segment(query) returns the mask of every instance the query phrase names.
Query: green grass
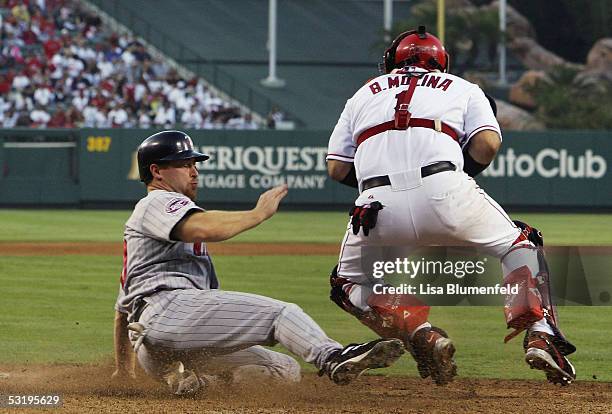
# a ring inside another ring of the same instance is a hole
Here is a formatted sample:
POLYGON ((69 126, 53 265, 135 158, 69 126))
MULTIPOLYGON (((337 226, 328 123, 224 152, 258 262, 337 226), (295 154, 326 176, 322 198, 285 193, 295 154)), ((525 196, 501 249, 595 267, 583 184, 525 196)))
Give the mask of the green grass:
MULTIPOLYGON (((4 209, 0 211, 0 241, 118 241, 122 240, 123 226, 131 212, 125 211, 64 210, 37 210, 23 211, 4 209)), ((257 228, 237 237, 229 242, 308 242, 339 243, 347 222, 347 214, 340 212, 281 212, 257 228)), ((612 214, 573 214, 513 213, 512 217, 528 222, 543 231, 546 243, 558 245, 612 245, 612 214)))
MULTIPOLYGON (((112 359, 112 337, 113 305, 117 294, 121 257, 107 256, 39 256, 27 257, 3 256, 0 261, 0 363, 92 362, 112 359)), ((299 304, 334 338, 344 343, 372 339, 374 334, 328 300, 327 274, 337 258, 333 256, 294 256, 236 257, 221 256, 214 259, 224 289, 262 294, 299 304)), ((541 378, 541 373, 528 370, 522 359, 520 337, 508 344, 502 344, 506 332, 501 309, 497 307, 439 307, 432 310, 432 322, 446 329, 456 341, 460 375, 467 377, 513 378, 541 378)), ((42 210, 23 211, 0 209, 0 242, 121 241, 124 223, 129 215, 128 211, 42 210)), ((562 328, 580 349, 573 358, 581 379, 589 379, 595 374, 599 380, 612 381, 612 361, 608 358, 609 340, 609 322, 612 318, 612 307, 565 307, 560 309, 562 328)), ((339 243, 348 216, 343 213, 297 213, 281 212, 259 227, 238 237, 234 241, 265 242, 314 242, 339 243)), ((577 245, 612 245, 612 214, 513 214, 512 216, 536 225, 543 231, 548 244, 577 245)), ((414 363, 407 356, 388 373, 415 375, 414 363)))
POLYGON ((73 210, 22 210, 0 209, 0 241, 52 241, 57 242, 62 241, 90 241, 94 242, 121 241, 123 237, 123 227, 131 212, 126 211, 73 210))
MULTIPOLYGON (((112 334, 113 304, 116 297, 121 258, 108 256, 3 257, 0 263, 0 337, 2 344, 0 363, 90 362, 110 359, 112 355, 112 334)), ((330 256, 299 256, 237 257, 221 256, 214 260, 224 289, 257 293, 296 303, 317 320, 330 336, 344 343, 373 339, 374 334, 352 317, 339 309, 328 298, 327 274, 336 257, 330 256)), ((502 309, 495 307, 439 307, 432 310, 432 322, 445 328, 457 343, 457 359, 461 376, 470 377, 541 379, 541 373, 529 370, 522 360, 521 339, 503 345, 505 331, 502 309)), ((612 381, 612 361, 608 358, 609 340, 609 322, 612 317, 612 307, 565 307, 560 309, 564 331, 576 344, 579 350, 573 358, 581 379, 589 379, 595 374, 600 381, 612 381)), ((409 356, 385 373, 416 375, 415 365, 409 356)))

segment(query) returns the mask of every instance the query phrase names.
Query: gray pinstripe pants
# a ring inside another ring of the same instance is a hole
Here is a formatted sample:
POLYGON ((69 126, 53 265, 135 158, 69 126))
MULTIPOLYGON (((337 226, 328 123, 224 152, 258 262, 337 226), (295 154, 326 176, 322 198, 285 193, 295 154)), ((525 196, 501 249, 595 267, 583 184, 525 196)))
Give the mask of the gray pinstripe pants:
POLYGON ((343 347, 328 337, 316 323, 296 305, 254 294, 217 290, 204 290, 191 289, 161 292, 146 299, 149 304, 140 317, 140 321, 146 328, 144 344, 138 351, 140 365, 151 375, 158 376, 169 358, 179 359, 187 366, 206 372, 220 370, 232 370, 239 367, 256 366, 265 368, 272 377, 278 377, 295 381, 299 378, 299 363, 289 356, 259 346, 281 344, 294 354, 320 368, 332 352, 343 347))

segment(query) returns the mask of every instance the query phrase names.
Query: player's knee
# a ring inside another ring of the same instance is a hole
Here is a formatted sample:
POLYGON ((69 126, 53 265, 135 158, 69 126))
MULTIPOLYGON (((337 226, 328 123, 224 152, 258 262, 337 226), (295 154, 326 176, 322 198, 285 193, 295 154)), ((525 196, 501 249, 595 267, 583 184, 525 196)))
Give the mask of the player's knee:
POLYGON ((279 319, 289 318, 290 320, 295 319, 291 316, 293 315, 301 315, 305 314, 305 313, 301 307, 293 303, 285 303, 285 305, 279 315, 279 319))
POLYGON ((295 359, 288 355, 280 354, 281 360, 279 366, 278 372, 284 381, 295 382, 301 381, 301 367, 299 363, 295 359))

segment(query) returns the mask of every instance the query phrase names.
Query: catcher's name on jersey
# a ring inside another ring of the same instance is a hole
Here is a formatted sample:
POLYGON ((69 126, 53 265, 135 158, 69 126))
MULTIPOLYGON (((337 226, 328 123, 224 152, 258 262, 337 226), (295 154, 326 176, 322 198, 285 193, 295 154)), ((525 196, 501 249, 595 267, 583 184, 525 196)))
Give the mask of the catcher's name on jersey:
POLYGON ((495 131, 501 140, 501 132, 488 100, 479 86, 452 74, 439 72, 431 72, 418 68, 409 67, 402 72, 381 75, 364 84, 347 102, 330 137, 327 159, 354 163, 358 182, 369 177, 419 170, 423 166, 440 161, 452 162, 460 172, 463 167, 462 149, 476 133, 486 129, 495 131), (454 130, 459 140, 430 128, 417 127, 400 130, 385 130, 365 140, 359 140, 360 135, 369 129, 393 121, 401 95, 409 90, 410 79, 417 79, 408 110, 413 118, 421 118, 427 120, 439 120, 454 130))
MULTIPOLYGON (((410 81, 411 75, 398 75, 396 76, 388 76, 384 79, 372 81, 369 84, 369 88, 373 95, 382 91, 403 86, 408 86, 410 81)), ((453 82, 453 80, 448 78, 444 79, 442 76, 434 74, 425 74, 420 77, 417 83, 417 86, 429 87, 435 89, 440 89, 446 92, 453 82)))

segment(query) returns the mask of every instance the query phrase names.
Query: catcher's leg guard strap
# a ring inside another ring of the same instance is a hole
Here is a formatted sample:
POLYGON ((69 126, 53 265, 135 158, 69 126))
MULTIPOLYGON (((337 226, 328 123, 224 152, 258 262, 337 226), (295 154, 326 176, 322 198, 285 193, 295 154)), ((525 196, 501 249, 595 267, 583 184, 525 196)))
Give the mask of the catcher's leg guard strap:
POLYGON ((330 283, 331 287, 330 294, 330 298, 334 303, 347 312, 356 315, 360 310, 352 303, 349 297, 350 291, 354 284, 345 278, 338 276, 337 271, 338 266, 336 265, 332 270, 330 277, 330 283))
POLYGON ((382 319, 385 325, 394 327, 410 336, 419 328, 423 327, 427 323, 430 307, 423 303, 416 297, 411 295, 397 294, 372 294, 368 299, 368 304, 382 319))
POLYGON ((413 296, 407 295, 387 295, 375 294, 367 287, 355 284, 344 278, 337 275, 337 268, 334 268, 330 277, 331 290, 330 299, 345 311, 351 314, 383 338, 398 338, 403 340, 407 343, 414 332, 421 328, 430 326, 428 322, 429 307, 413 296))
POLYGON ((536 287, 536 282, 528 266, 522 266, 509 273, 504 279, 503 284, 510 288, 516 287, 516 293, 506 295, 504 310, 507 326, 516 330, 505 337, 505 343, 522 331, 528 328, 534 323, 543 319, 544 315, 541 297, 536 287))
POLYGON ((560 342, 560 347, 571 354, 576 348, 565 339, 558 327, 556 313, 551 292, 549 272, 542 247, 535 247, 530 244, 522 243, 512 248, 502 259, 502 265, 505 275, 504 284, 508 286, 518 286, 518 293, 507 295, 504 310, 508 327, 516 330, 504 338, 506 342, 511 339, 523 330, 528 329, 545 332, 554 336, 555 340, 560 342))

